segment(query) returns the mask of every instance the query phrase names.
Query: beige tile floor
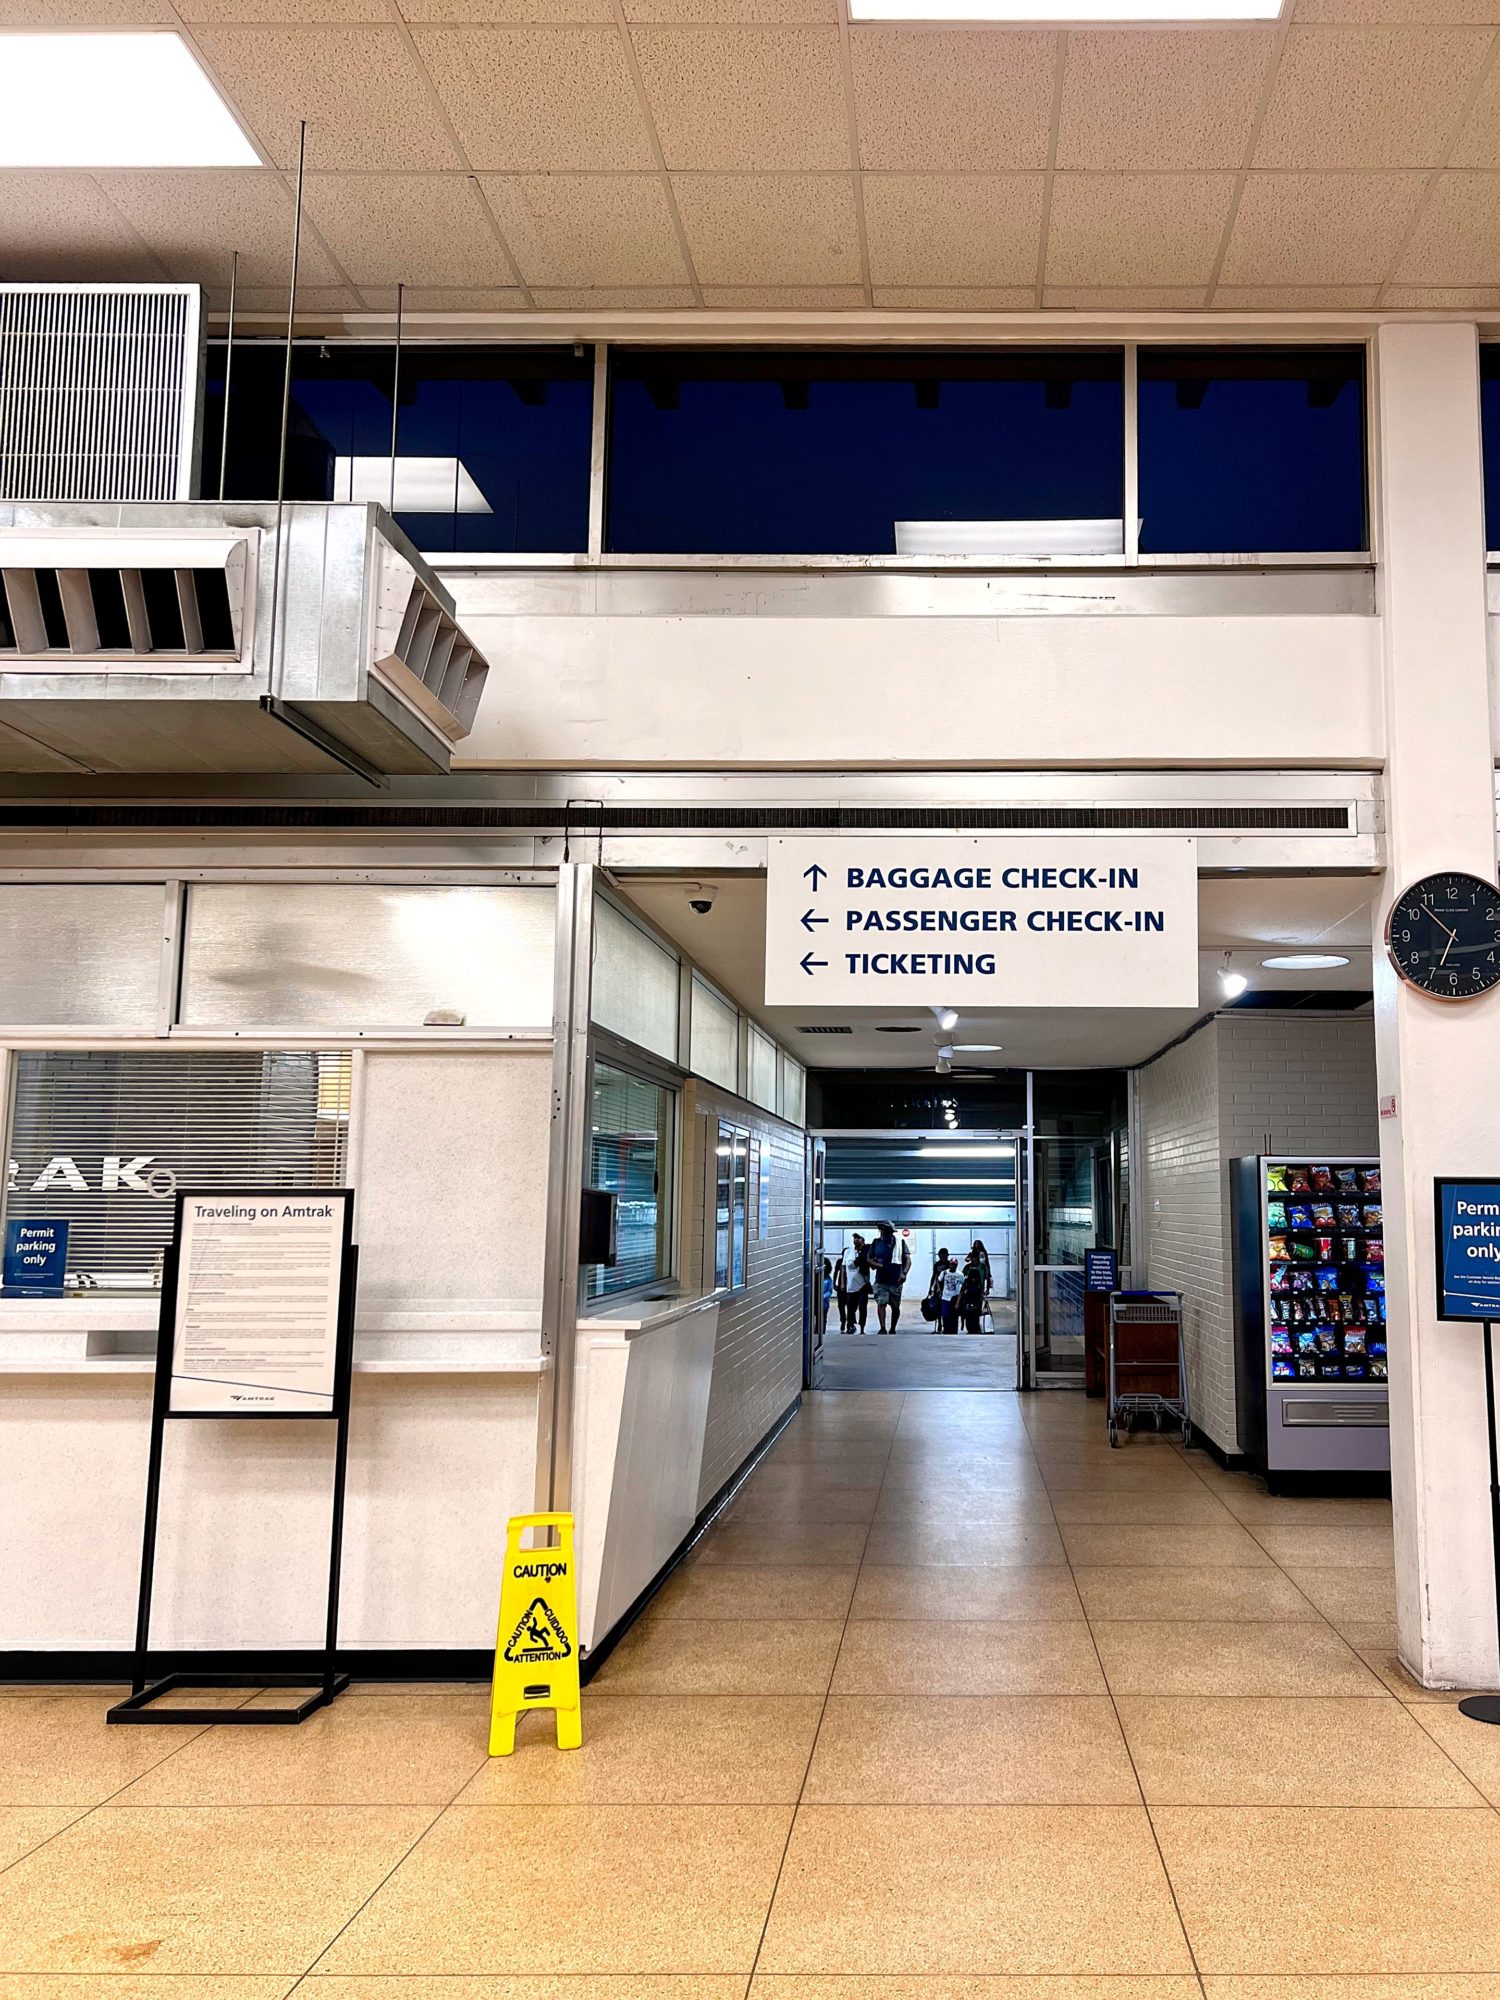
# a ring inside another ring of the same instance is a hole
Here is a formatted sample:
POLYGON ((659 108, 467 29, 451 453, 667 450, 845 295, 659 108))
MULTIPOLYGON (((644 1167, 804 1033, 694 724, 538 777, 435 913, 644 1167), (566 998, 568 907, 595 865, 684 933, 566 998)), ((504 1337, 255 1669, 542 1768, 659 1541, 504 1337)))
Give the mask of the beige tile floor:
POLYGON ((483 1689, 365 1685, 291 1731, 103 1727, 108 1690, 0 1689, 0 2000, 563 2000, 1500 2000, 1500 1737, 1406 1677, 1395 1652, 1389 1509, 1379 1502, 1286 1500, 1154 1437, 1109 1452, 1097 1404, 943 1389, 814 1396, 716 1528, 604 1664, 585 1696, 585 1748, 558 1754, 545 1717, 525 1720, 514 1759, 487 1760, 483 1689))

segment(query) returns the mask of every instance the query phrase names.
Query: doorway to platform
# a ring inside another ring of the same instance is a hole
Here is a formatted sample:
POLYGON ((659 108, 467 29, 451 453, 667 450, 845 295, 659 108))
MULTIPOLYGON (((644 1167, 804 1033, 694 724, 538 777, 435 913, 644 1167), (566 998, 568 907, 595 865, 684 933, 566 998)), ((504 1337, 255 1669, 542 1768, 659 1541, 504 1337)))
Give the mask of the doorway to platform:
POLYGON ((1018 1384, 1017 1340, 1020 1292, 1023 1137, 1015 1132, 956 1131, 946 1126, 932 1131, 826 1131, 819 1134, 821 1214, 815 1220, 834 1283, 823 1332, 821 1386, 828 1389, 1015 1389, 1018 1384), (877 1284, 880 1266, 869 1256, 880 1222, 891 1223, 905 1280, 898 1290, 877 1284))

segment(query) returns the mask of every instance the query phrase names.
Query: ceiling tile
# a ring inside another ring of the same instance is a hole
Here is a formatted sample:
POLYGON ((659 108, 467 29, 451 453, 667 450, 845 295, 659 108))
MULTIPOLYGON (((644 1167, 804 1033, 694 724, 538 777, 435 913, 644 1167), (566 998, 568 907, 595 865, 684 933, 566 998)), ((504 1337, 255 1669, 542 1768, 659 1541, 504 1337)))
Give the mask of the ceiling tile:
POLYGON ((1068 37, 1056 156, 1057 167, 1104 169, 1227 169, 1243 164, 1275 39, 1273 31, 1216 29, 1139 32, 1073 30, 1068 37))
POLYGON ((0 27, 72 28, 77 27, 124 28, 172 23, 177 18, 168 0, 0 0, 0 27))
POLYGON ((1235 308, 1253 311, 1310 310, 1361 310, 1374 308, 1380 299, 1379 285, 1277 287, 1231 286, 1219 285, 1210 304, 1215 309, 1235 308))
POLYGON ((1045 287, 1042 296, 1043 307, 1081 311, 1154 310, 1196 310, 1203 304, 1204 286, 1187 287, 1045 287))
POLYGON ((805 22, 837 23, 839 17, 838 0, 623 0, 623 12, 630 23, 671 23, 732 26, 805 22))
POLYGON ((1471 25, 1500 22, 1500 0, 1296 0, 1295 19, 1298 24, 1323 22, 1356 23, 1370 25, 1410 23, 1471 25))
MULTIPOLYGON (((406 290, 403 301, 404 314, 427 313, 473 313, 522 310, 527 306, 525 293, 517 287, 463 288, 423 287, 406 290)), ((393 316, 394 303, 389 290, 366 293, 366 302, 369 309, 393 316)))
POLYGON ((1386 287, 1382 295, 1382 304, 1393 309, 1460 310, 1493 310, 1500 307, 1500 287, 1471 288, 1418 287, 1393 285, 1386 287))
POLYGON ((864 292, 859 285, 814 287, 706 287, 703 292, 704 306, 711 309, 775 311, 820 311, 861 309, 865 304, 864 292))
POLYGON ((867 176, 863 184, 872 282, 884 285, 1025 285, 1034 281, 1037 265, 1044 175, 1038 173, 985 176, 867 176))
MULTIPOLYGON (((239 280, 248 286, 285 284, 290 267, 295 207, 284 177, 272 171, 216 170, 102 171, 93 177, 103 192, 158 254, 173 281, 226 283, 231 252, 239 251, 239 280)), ((311 285, 340 283, 340 275, 314 236, 304 231, 300 265, 301 276, 311 285)))
POLYGON ((853 185, 851 177, 798 175, 718 176, 692 173, 673 175, 672 186, 699 281, 719 285, 787 285, 859 283, 861 276, 853 185))
POLYGON ((847 168, 852 164, 836 28, 767 28, 641 28, 631 37, 666 163, 672 169, 794 170, 847 168))
POLYGON ((591 288, 538 288, 533 294, 537 307, 584 311, 633 310, 665 310, 691 308, 696 302, 690 286, 677 287, 591 288))
POLYGON ((1035 288, 1024 287, 876 287, 872 293, 876 307, 937 311, 976 312, 1031 310, 1035 305, 1035 288))
POLYGON ((1441 175, 1435 183, 1391 278, 1399 284, 1455 287, 1488 286, 1500 283, 1500 176, 1457 171, 1441 175))
POLYGON ((648 132, 618 33, 613 30, 523 28, 416 29, 418 47, 473 167, 516 172, 584 170, 612 171, 649 170, 655 163, 648 132))
POLYGON ((1500 169, 1500 63, 1491 69, 1468 116, 1465 120, 1445 163, 1452 168, 1500 169))
POLYGON ((1173 286, 1206 284, 1210 278, 1232 198, 1235 176, 1226 173, 1140 174, 1085 174, 1068 172, 1055 175, 1046 252, 1045 282, 1049 286, 1173 286))
POLYGON ((164 274, 161 265, 87 173, 8 170, 0 175, 0 271, 7 280, 57 281, 122 280, 160 281, 164 274))
POLYGON ((419 70, 397 30, 376 28, 202 28, 196 35, 215 75, 271 157, 283 167, 296 164, 298 119, 308 120, 307 161, 309 168, 439 168, 459 165, 419 70))
POLYGON ((861 163, 874 169, 976 171, 1046 166, 1058 37, 1042 33, 1000 33, 953 28, 918 30, 895 27, 865 27, 851 31, 850 46, 861 163))
POLYGON ((402 14, 410 24, 493 25, 555 24, 568 25, 614 25, 614 12, 609 0, 398 0, 402 14))
POLYGON ((1360 285, 1384 281, 1414 215, 1426 180, 1420 173, 1372 174, 1342 173, 1308 174, 1254 172, 1247 176, 1220 276, 1221 283, 1281 286, 1312 284, 1360 285))
POLYGON ((1364 28, 1292 28, 1289 32, 1255 150, 1254 166, 1345 169, 1435 165, 1443 159, 1467 95, 1488 53, 1492 36, 1480 29, 1364 28))
POLYGON ((484 176, 482 183, 521 275, 530 285, 581 286, 679 285, 688 281, 667 195, 658 176, 550 176, 507 178, 484 176))
MULTIPOLYGON (((304 315, 355 313, 364 309, 360 295, 351 287, 302 287, 299 282, 297 305, 299 325, 304 315)), ((238 287, 236 291, 236 322, 252 316, 269 319, 284 326, 287 312, 287 289, 284 281, 280 286, 238 287)), ((229 294, 227 284, 208 287, 207 295, 211 310, 227 313, 229 294)))
POLYGON ((442 286, 504 286, 513 280, 483 204, 467 178, 461 175, 384 175, 310 176, 307 191, 308 211, 352 281, 361 288, 395 286, 398 282, 442 286))
POLYGON ((380 0, 179 0, 177 10, 183 20, 192 23, 268 23, 288 25, 331 24, 358 22, 388 24, 391 18, 389 7, 380 0))

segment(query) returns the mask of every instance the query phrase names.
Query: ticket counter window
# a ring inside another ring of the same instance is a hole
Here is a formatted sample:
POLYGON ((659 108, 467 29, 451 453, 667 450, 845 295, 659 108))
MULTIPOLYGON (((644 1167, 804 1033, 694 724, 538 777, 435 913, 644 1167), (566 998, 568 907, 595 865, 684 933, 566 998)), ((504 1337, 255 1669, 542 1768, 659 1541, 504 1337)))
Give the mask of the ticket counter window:
POLYGON ((348 1051, 247 1051, 179 1053, 72 1051, 20 1052, 15 1060, 2 1219, 67 1223, 66 1284, 69 1290, 149 1291, 159 1287, 163 1254, 171 1238, 176 1189, 339 1186, 345 1178, 352 1070, 348 1051))
POLYGON ((602 1062, 594 1065, 590 1150, 590 1185, 617 1194, 617 1261, 613 1267, 589 1266, 586 1272, 586 1295, 592 1300, 634 1291, 670 1276, 670 1235, 665 1225, 676 1097, 671 1089, 602 1062))

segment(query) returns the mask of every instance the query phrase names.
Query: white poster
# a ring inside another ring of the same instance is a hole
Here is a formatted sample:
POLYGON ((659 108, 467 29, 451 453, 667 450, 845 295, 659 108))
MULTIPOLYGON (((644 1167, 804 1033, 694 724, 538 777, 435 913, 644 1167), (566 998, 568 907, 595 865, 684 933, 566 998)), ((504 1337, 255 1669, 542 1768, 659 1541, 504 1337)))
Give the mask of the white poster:
POLYGON ((1175 836, 1125 840, 1070 833, 1026 837, 856 836, 773 838, 768 845, 766 997, 767 1005, 1189 1008, 1199 1004, 1196 842, 1175 836))
POLYGON ((323 1193, 188 1195, 183 1198, 169 1406, 174 1413, 265 1414, 328 1414, 334 1408, 347 1194, 323 1193))

